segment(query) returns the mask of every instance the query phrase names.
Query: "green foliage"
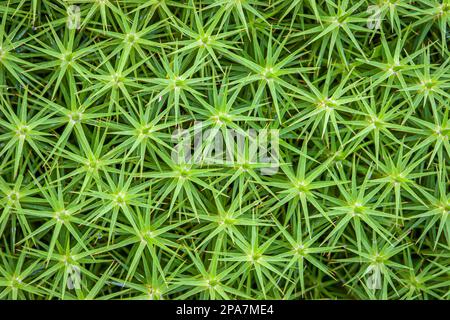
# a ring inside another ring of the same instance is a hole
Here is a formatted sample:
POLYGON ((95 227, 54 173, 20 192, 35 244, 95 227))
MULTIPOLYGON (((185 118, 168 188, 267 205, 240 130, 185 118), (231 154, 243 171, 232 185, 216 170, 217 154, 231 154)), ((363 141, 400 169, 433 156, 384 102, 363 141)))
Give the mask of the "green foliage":
POLYGON ((284 0, 268 1, 246 0, 127 0, 41 1, 7 0, 0 4, 0 299, 450 299, 450 116, 450 0, 284 0), (243 157, 233 164, 178 163, 170 156, 176 147, 171 135, 179 128, 192 129, 199 120, 203 129, 215 132, 279 129, 280 167, 276 174, 261 175, 261 165, 243 157), (379 287, 373 288, 368 281, 375 269, 380 273, 379 287), (68 24, 68 11, 80 15, 79 27, 68 24), (80 282, 74 287, 74 270, 78 272, 80 282), (374 23, 374 11, 382 23, 374 23))

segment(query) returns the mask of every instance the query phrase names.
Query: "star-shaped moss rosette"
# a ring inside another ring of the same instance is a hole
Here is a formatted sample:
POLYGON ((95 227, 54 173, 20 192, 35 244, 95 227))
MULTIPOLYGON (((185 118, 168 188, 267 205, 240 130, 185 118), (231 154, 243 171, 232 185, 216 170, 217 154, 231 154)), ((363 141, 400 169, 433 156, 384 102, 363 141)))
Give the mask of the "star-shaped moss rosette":
POLYGON ((7 0, 0 3, 0 299, 450 299, 450 121, 450 57, 449 53, 450 5, 449 0, 294 0, 259 1, 255 0, 151 0, 68 0, 40 1, 7 0), (270 138, 277 148, 264 147, 270 138), (235 143, 243 136, 244 144, 235 143))

